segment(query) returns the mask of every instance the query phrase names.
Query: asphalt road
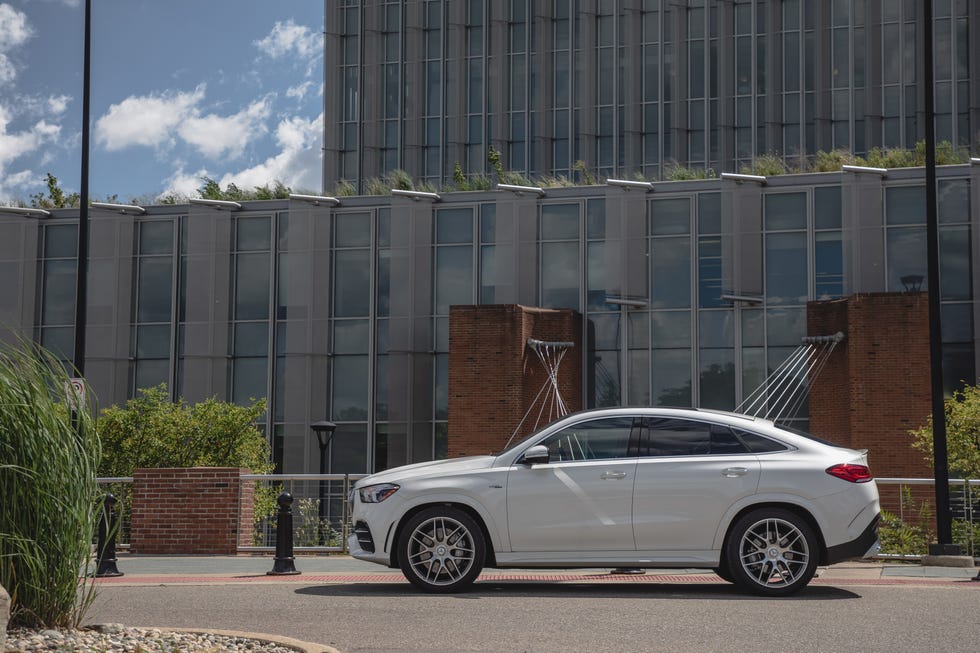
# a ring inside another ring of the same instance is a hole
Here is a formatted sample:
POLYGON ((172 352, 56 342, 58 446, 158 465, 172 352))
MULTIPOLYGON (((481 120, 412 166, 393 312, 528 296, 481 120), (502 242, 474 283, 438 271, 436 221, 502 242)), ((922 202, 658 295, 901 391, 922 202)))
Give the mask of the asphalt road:
POLYGON ((85 621, 92 623, 115 622, 139 626, 228 629, 270 633, 333 646, 345 653, 519 653, 702 651, 804 652, 911 651, 976 652, 980 646, 980 590, 972 583, 876 585, 845 581, 831 585, 812 585, 793 597, 774 600, 744 596, 728 584, 569 584, 484 581, 467 593, 445 596, 420 595, 405 583, 312 583, 192 585, 103 586, 85 621))

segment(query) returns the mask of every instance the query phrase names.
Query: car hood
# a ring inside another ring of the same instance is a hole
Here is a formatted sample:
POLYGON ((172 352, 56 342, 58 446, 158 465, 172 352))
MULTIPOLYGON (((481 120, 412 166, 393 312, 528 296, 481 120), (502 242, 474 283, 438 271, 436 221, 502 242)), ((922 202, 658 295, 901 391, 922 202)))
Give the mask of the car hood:
POLYGON ((474 456, 444 460, 432 461, 397 467, 365 477, 357 482, 356 488, 379 483, 396 483, 409 479, 431 476, 439 476, 487 468, 491 467, 496 458, 492 456, 474 456))

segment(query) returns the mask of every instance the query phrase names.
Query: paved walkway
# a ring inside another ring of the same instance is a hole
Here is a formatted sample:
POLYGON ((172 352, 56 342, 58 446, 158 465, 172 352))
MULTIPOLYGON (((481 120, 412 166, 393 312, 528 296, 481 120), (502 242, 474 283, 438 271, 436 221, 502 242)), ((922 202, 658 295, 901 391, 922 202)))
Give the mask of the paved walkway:
MULTIPOLYGON (((101 578, 97 582, 109 584, 174 584, 323 582, 330 583, 374 582, 389 583, 407 582, 399 571, 357 560, 345 555, 297 556, 294 562, 298 575, 268 575, 274 564, 273 555, 209 556, 155 556, 118 553, 117 569, 125 575, 115 578, 101 578)), ((960 582, 977 578, 977 568, 934 567, 900 562, 846 562, 820 569, 814 582, 822 584, 845 583, 893 584, 930 582, 935 583, 960 582)), ((611 574, 609 568, 576 570, 486 569, 482 577, 498 581, 583 582, 655 582, 688 583, 723 582, 717 576, 703 569, 651 569, 640 575, 611 574)))

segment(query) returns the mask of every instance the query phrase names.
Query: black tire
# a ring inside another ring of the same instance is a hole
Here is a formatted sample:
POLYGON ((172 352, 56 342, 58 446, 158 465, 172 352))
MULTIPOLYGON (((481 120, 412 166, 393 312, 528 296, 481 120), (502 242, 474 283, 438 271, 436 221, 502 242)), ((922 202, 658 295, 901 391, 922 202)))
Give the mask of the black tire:
POLYGON ((482 571, 485 562, 486 544, 482 531, 474 519, 459 509, 439 506, 425 509, 410 518, 402 530, 398 544, 398 555, 399 565, 407 580, 423 591, 433 593, 448 593, 460 591, 471 585, 482 571))
POLYGON ((723 555, 733 582, 743 590, 762 596, 785 596, 795 593, 807 585, 815 573, 819 555, 818 541, 812 528, 806 520, 788 510, 777 508, 762 508, 748 513, 737 520, 730 530, 723 555))
POLYGON ((713 572, 722 579, 729 583, 735 583, 735 580, 730 571, 724 554, 723 553, 719 567, 712 569, 713 572))

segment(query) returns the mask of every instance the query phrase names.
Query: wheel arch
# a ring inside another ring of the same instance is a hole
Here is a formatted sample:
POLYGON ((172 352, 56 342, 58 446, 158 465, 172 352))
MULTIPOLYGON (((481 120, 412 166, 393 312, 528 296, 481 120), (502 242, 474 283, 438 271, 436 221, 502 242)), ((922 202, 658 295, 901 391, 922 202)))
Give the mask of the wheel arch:
POLYGON ((495 567, 496 563, 494 551, 494 541, 485 520, 478 510, 465 503, 452 501, 432 501, 414 506, 407 510, 400 518, 394 529, 389 545, 390 558, 389 567, 399 567, 399 550, 398 543, 405 525, 413 517, 421 511, 434 507, 445 507, 457 509, 465 513, 474 520, 479 527, 485 540, 486 558, 484 562, 484 567, 495 567))
POLYGON ((826 565, 828 559, 826 542, 818 521, 808 509, 798 504, 782 501, 766 501, 745 506, 736 512, 728 522, 722 542, 721 556, 724 558, 733 527, 744 515, 760 509, 773 508, 783 509, 791 512, 807 522, 813 531, 818 541, 818 565, 826 565))

